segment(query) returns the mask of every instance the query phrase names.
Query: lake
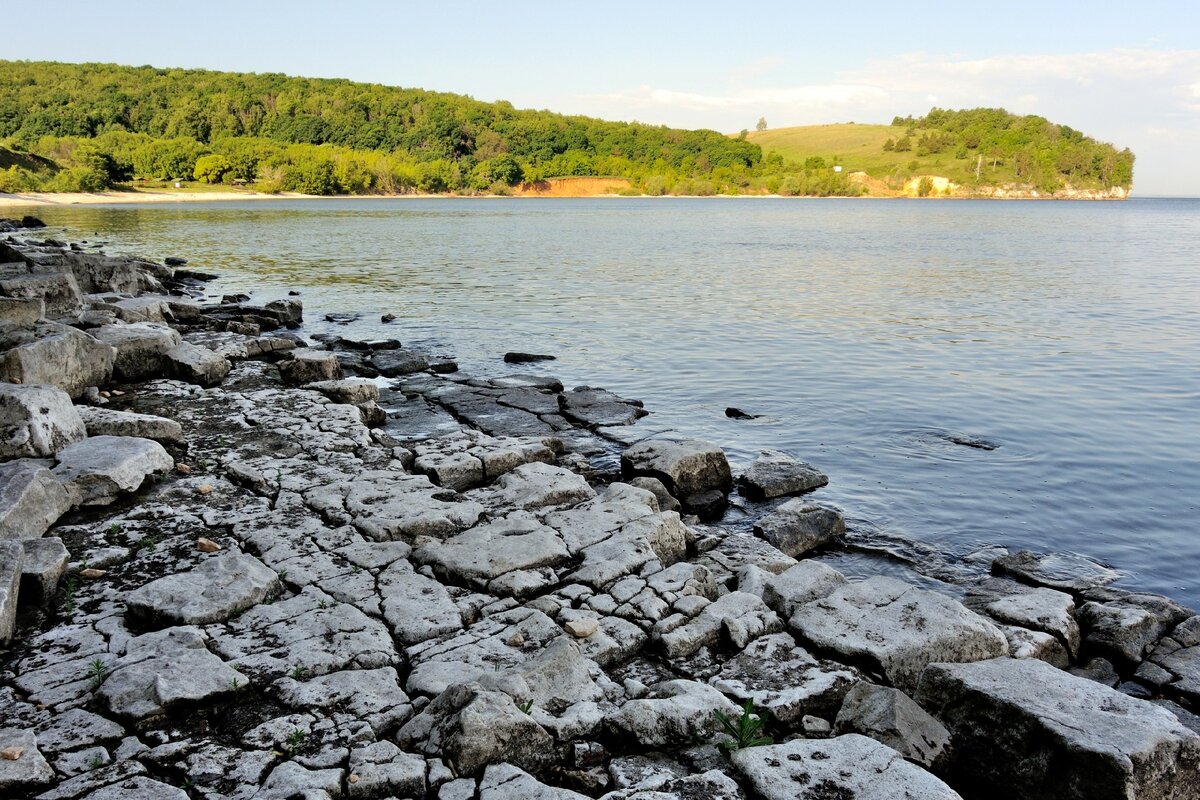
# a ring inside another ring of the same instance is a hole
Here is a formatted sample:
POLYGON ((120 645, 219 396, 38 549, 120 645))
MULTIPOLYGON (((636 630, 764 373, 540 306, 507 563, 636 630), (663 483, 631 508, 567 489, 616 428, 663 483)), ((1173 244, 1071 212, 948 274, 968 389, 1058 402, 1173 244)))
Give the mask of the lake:
POLYGON ((216 292, 247 291, 266 301, 299 289, 314 332, 325 312, 362 312, 363 320, 339 331, 347 335, 387 335, 435 352, 453 354, 468 371, 499 373, 506 349, 551 353, 559 358, 544 368, 571 384, 599 385, 647 402, 646 429, 672 428, 715 441, 742 467, 763 447, 785 450, 820 465, 832 483, 813 497, 841 506, 861 538, 923 542, 958 557, 992 544, 1081 553, 1123 570, 1122 585, 1166 593, 1197 607, 1200 598, 1200 200, 1136 199, 1124 203, 763 199, 603 199, 570 200, 490 199, 275 201, 211 204, 40 207, 28 210, 77 239, 104 240, 109 251, 187 257, 196 268, 219 272, 216 292), (726 418, 729 405, 762 417, 751 421, 726 418), (977 440, 995 445, 990 451, 957 443, 977 440), (383 312, 399 317, 391 326, 378 321, 383 312))

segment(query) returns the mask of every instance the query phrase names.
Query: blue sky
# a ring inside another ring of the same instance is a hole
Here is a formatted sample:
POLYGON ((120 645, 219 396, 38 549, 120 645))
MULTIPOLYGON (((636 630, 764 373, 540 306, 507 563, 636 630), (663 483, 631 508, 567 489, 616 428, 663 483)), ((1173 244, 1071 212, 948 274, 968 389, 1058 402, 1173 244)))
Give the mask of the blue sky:
POLYGON ((94 2, 18 3, 7 9, 0 57, 214 68, 337 77, 463 93, 485 100, 508 99, 518 106, 735 132, 765 115, 772 127, 838 121, 887 122, 896 114, 922 113, 935 104, 945 107, 1001 105, 1020 113, 1038 113, 1137 152, 1136 190, 1141 194, 1200 194, 1200 4, 1189 2, 932 3, 912 2, 853 3, 609 2, 410 3, 406 2, 94 2))

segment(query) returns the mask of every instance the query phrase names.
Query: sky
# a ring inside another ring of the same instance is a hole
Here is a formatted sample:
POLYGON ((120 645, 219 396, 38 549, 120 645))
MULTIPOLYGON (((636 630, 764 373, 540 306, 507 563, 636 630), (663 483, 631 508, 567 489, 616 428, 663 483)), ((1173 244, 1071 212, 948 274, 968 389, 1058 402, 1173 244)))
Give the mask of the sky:
POLYGON ((190 67, 342 78, 466 94, 481 100, 505 99, 517 106, 735 133, 765 116, 770 128, 831 122, 888 123, 895 115, 920 115, 932 107, 1002 106, 1016 113, 1039 114, 1136 152, 1135 193, 1142 195, 1200 195, 1200 2, 1171 2, 920 2, 663 2, 469 2, 277 2, 273 0, 120 2, 44 0, 5 8, 0 58, 190 67))

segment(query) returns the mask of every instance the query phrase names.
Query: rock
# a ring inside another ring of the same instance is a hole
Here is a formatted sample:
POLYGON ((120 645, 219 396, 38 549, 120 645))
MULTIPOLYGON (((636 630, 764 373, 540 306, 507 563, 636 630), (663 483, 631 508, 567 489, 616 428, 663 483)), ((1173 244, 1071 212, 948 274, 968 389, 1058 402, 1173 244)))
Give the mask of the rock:
POLYGON ((909 760, 927 767, 932 767, 941 760, 950 742, 950 734, 939 722, 928 714, 907 695, 897 689, 860 682, 846 696, 836 719, 834 730, 836 734, 853 733, 862 734, 890 747, 909 760))
POLYGON ((785 619, 790 619, 797 608, 805 603, 825 597, 848 582, 841 573, 819 561, 809 559, 800 562, 778 574, 768 573, 754 566, 745 567, 739 574, 739 590, 752 592, 761 596, 765 603, 785 619), (746 582, 759 587, 759 591, 753 591, 749 586, 743 587, 746 582))
POLYGON ((297 800, 301 798, 308 800, 327 800, 334 797, 340 797, 344 773, 341 768, 308 769, 296 761, 285 761, 276 766, 257 793, 253 795, 254 800, 297 800))
POLYGON ((219 543, 205 537, 198 537, 196 544, 197 550, 206 553, 216 553, 223 549, 219 543))
POLYGON ((403 752, 391 742, 379 741, 367 746, 354 748, 350 751, 349 764, 349 774, 358 776, 358 780, 349 784, 348 797, 379 797, 388 795, 415 797, 424 795, 426 766, 424 757, 403 752))
POLYGON ((25 385, 44 384, 60 388, 73 398, 78 397, 90 386, 106 385, 112 376, 115 352, 110 346, 77 329, 55 323, 46 322, 22 327, 0 326, 0 381, 25 385))
POLYGON ((739 478, 739 484, 744 495, 755 500, 767 500, 778 497, 808 492, 828 484, 828 477, 814 466, 777 451, 764 451, 739 478))
POLYGON ((263 310, 267 314, 276 320, 280 326, 293 329, 299 327, 303 322, 303 305, 300 299, 281 299, 267 303, 263 310))
POLYGON ((590 428, 632 425, 638 419, 648 414, 639 402, 627 400, 603 389, 587 387, 578 387, 559 395, 559 408, 562 416, 590 428))
POLYGON ((374 352, 371 357, 370 364, 382 375, 386 377, 395 377, 426 371, 429 367, 429 362, 424 356, 401 349, 374 352))
POLYGON ((1165 641, 1151 655, 1151 662, 1168 673, 1171 679, 1163 687, 1165 691, 1175 696, 1194 709, 1200 709, 1200 644, 1186 647, 1178 647, 1165 641))
POLYGON ((854 670, 832 663, 819 661, 795 643, 790 635, 781 633, 761 637, 750 644, 743 652, 726 662, 709 681, 711 685, 740 703, 751 700, 755 708, 768 712, 771 718, 786 727, 796 727, 808 714, 832 718, 841 706, 844 696, 861 678, 854 670))
POLYGON ((797 557, 813 549, 827 545, 835 538, 845 533, 845 523, 841 513, 833 509, 807 503, 799 498, 785 503, 754 525, 754 532, 787 555, 797 557))
POLYGON ((714 688, 690 680, 671 680, 657 684, 651 688, 648 696, 626 702, 616 714, 606 720, 616 736, 627 736, 642 746, 653 747, 672 746, 698 738, 706 739, 717 733, 718 723, 714 711, 719 710, 731 716, 740 715, 740 709, 714 688))
POLYGON ((673 659, 692 655, 702 647, 714 647, 719 644, 723 634, 737 650, 743 649, 758 636, 783 631, 783 622, 756 596, 740 592, 730 592, 703 608, 694 619, 668 632, 661 634, 660 639, 667 656, 673 659))
POLYGON ((160 376, 167 371, 167 353, 182 342, 179 333, 167 325, 160 323, 136 323, 121 325, 104 325, 94 330, 94 337, 115 348, 114 374, 120 380, 132 382, 160 376))
POLYGON ((119 716, 139 720, 158 715, 180 705, 204 701, 233 691, 235 686, 244 686, 247 679, 205 648, 207 636, 196 627, 174 627, 129 639, 123 655, 108 667, 107 673, 96 692, 97 699, 106 709, 119 716))
POLYGON ((69 558, 69 554, 60 537, 29 539, 22 542, 24 553, 20 593, 22 603, 27 604, 41 603, 46 605, 53 596, 59 579, 65 571, 69 558))
POLYGON ((77 410, 85 425, 88 436, 122 436, 137 437, 154 440, 162 443, 181 444, 184 440, 182 426, 174 420, 152 415, 88 406, 80 406, 77 410))
POLYGON ((0 293, 13 298, 41 300, 44 304, 47 315, 54 318, 71 319, 78 315, 82 307, 82 293, 74 275, 69 272, 40 272, 42 273, 17 275, 0 280, 0 293))
POLYGON ((1002 622, 1046 633, 1056 637, 1067 649, 1069 654, 1073 656, 1079 652, 1080 632, 1074 616, 1075 604, 1073 597, 1067 593, 1045 588, 1036 588, 1029 590, 1018 590, 1014 588, 1012 592, 993 597, 973 598, 969 595, 967 604, 1002 622))
POLYGON ((13 637, 24 559, 24 549, 19 541, 0 540, 0 645, 6 645, 13 637))
POLYGON ((412 706, 407 695, 400 686, 397 672, 392 666, 376 669, 355 669, 335 672, 306 680, 299 680, 289 677, 279 679, 274 685, 279 694, 280 701, 292 707, 350 714, 368 723, 378 737, 392 731, 412 715, 412 706))
POLYGON ((45 462, 21 459, 0 464, 0 539, 35 539, 42 536, 71 506, 71 499, 66 489, 45 466, 45 462))
POLYGON ((0 383, 0 459, 51 457, 60 450, 83 439, 87 435, 83 420, 66 392, 49 385, 24 385, 0 383))
POLYGON ((342 369, 335 355, 327 351, 303 348, 290 351, 292 356, 279 363, 280 376, 286 384, 295 386, 336 381, 340 381, 342 377, 342 369))
POLYGON ((383 616, 397 639, 406 646, 462 630, 462 613, 442 584, 415 571, 407 560, 399 559, 378 574, 377 585, 382 602, 383 616))
POLYGON ((323 381, 308 384, 304 388, 320 392, 334 402, 354 404, 362 404, 379 401, 379 386, 372 381, 363 379, 344 379, 323 381))
POLYGON ((1056 669, 1038 660, 998 659, 968 664, 933 664, 924 672, 916 700, 951 731, 954 755, 950 772, 966 785, 1001 786, 1015 797, 1056 799, 1161 798, 1190 796, 1200 784, 1200 737, 1182 725, 1170 711, 1056 669))
POLYGON ((1078 592, 1112 583, 1120 576, 1117 572, 1080 555, 1059 553, 1039 555, 1028 551, 1020 551, 1013 554, 998 557, 993 561, 992 570, 994 574, 1011 576, 1025 583, 1070 592, 1078 592))
POLYGON ((1141 661, 1146 651, 1178 623, 1190 616, 1192 612, 1166 598, 1157 595, 1124 593, 1111 590, 1100 590, 1087 595, 1096 599, 1083 604, 1076 615, 1085 632, 1085 644, 1088 651, 1099 654, 1124 664, 1135 664, 1141 661))
POLYGON ((479 800, 588 800, 586 795, 565 789, 548 786, 541 783, 528 774, 509 763, 488 765, 479 784, 479 800))
POLYGON ((728 495, 715 489, 703 492, 685 495, 680 498, 680 507, 687 513, 696 515, 702 521, 715 521, 721 519, 729 505, 728 495))
POLYGON ((555 566, 566 562, 570 555, 558 532, 537 521, 531 514, 516 512, 503 518, 478 525, 465 532, 441 542, 430 542, 414 552, 413 559, 419 563, 432 565, 436 570, 462 579, 486 582, 515 570, 528 570, 555 566))
POLYGON ((0 297, 0 325, 7 324, 21 326, 27 326, 35 324, 45 318, 46 312, 46 306, 44 298, 40 297, 20 298, 0 297))
POLYGON ((125 599, 127 613, 137 620, 159 627, 171 625, 198 625, 221 621, 262 602, 279 591, 281 587, 277 574, 255 557, 240 553, 231 553, 204 560, 192 570, 158 578, 129 593, 125 599))
POLYGON ((32 731, 12 728, 2 728, 0 732, 0 793, 14 797, 35 787, 50 784, 55 780, 55 773, 37 747, 37 739, 32 731))
POLYGON ((505 762, 536 771, 550 763, 553 753, 553 738, 527 714, 518 709, 510 696, 500 691, 487 691, 474 682, 449 687, 441 693, 418 715, 404 725, 396 737, 401 746, 418 748, 427 755, 438 755, 453 762, 460 774, 470 774, 487 765, 505 762))
POLYGON ((582 618, 568 621, 564 626, 566 631, 577 638, 587 638, 597 631, 599 626, 597 620, 586 618, 582 618))
POLYGON ((165 355, 166 364, 171 375, 182 381, 208 387, 218 385, 231 370, 230 361, 211 350, 185 341, 172 347, 165 355))
POLYGON ((499 477, 492 487, 467 493, 468 497, 485 505, 500 509, 521 509, 530 511, 551 506, 572 505, 589 500, 596 495, 583 477, 567 469, 539 462, 534 462, 517 466, 499 477))
POLYGON ((731 471, 724 452, 714 444, 696 439, 678 439, 656 438, 643 441, 625 450, 621 456, 622 472, 625 478, 652 477, 661 481, 672 495, 679 498, 712 490, 728 493, 732 485, 731 471))
POLYGON ((655 495, 659 508, 663 511, 681 511, 681 506, 678 500, 670 494, 665 485, 659 479, 648 477, 640 477, 629 480, 629 485, 649 491, 655 495))
POLYGON ((98 436, 89 438, 68 447, 58 453, 58 464, 53 471, 79 505, 106 505, 112 503, 123 492, 135 492, 149 475, 167 472, 174 468, 174 461, 161 445, 148 439, 120 436, 98 436))
POLYGON ((515 352, 507 352, 504 356, 505 363, 527 363, 556 360, 556 356, 548 355, 527 353, 515 352))
POLYGON ((873 577, 863 581, 843 586, 824 598, 800 605, 789 623, 801 636, 818 647, 861 662, 884 675, 896 687, 910 691, 915 688, 923 670, 929 663, 975 661, 1007 655, 1007 639, 997 627, 951 598, 886 577, 873 577))
POLYGON ((937 778, 905 760, 895 751, 869 738, 855 734, 848 734, 831 739, 819 740, 796 740, 783 744, 740 749, 730 754, 733 764, 763 800, 945 800, 961 800, 960 796, 937 778))

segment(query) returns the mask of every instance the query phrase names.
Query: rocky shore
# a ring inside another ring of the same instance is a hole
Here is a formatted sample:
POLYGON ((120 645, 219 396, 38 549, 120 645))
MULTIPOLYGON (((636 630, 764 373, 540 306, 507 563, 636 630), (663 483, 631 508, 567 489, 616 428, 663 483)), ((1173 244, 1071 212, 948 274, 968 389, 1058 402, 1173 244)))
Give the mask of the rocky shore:
POLYGON ((719 446, 648 425, 642 404, 594 387, 569 388, 514 356, 508 373, 473 377, 397 341, 305 335, 301 301, 210 296, 208 276, 181 261, 110 257, 83 245, 42 238, 36 218, 0 222, 0 797, 52 800, 139 798, 436 798, 440 800, 727 800, 947 798, 1200 798, 1200 616, 1165 597, 1113 589, 1116 572, 1072 555, 994 552, 957 566, 937 591, 889 576, 850 580, 822 559, 843 546, 843 514, 819 500, 827 476, 793 454, 766 453, 737 475, 719 446))

